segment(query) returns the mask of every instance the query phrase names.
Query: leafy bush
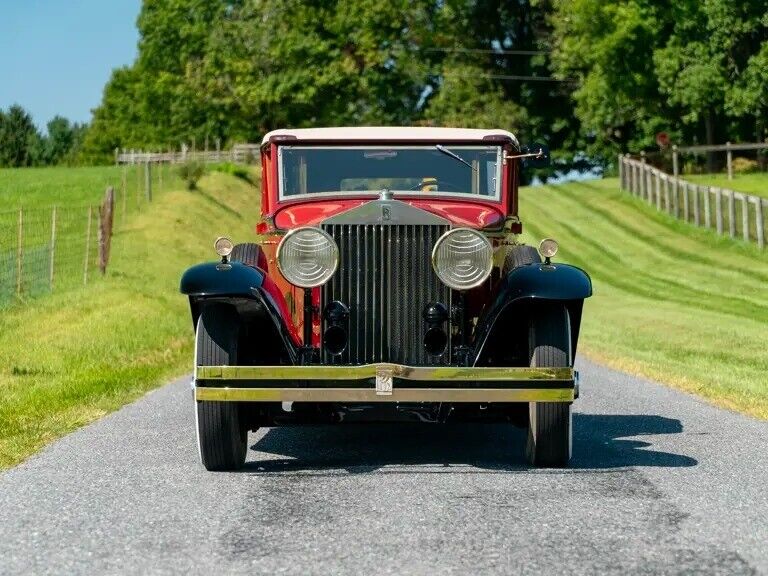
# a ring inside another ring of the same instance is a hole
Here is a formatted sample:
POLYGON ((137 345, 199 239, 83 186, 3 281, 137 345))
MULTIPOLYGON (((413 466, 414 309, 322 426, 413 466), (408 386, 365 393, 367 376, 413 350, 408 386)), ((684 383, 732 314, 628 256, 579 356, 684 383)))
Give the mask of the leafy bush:
POLYGON ((247 166, 239 165, 228 162, 213 165, 212 170, 232 175, 251 184, 254 184, 252 174, 247 166))
POLYGON ((738 157, 733 159, 732 163, 733 171, 736 173, 751 173, 759 171, 758 162, 754 160, 747 158, 742 157, 738 157))
POLYGON ((186 182, 188 190, 196 190, 198 182, 205 173, 205 166, 203 163, 196 161, 187 161, 179 166, 178 170, 179 176, 186 182))

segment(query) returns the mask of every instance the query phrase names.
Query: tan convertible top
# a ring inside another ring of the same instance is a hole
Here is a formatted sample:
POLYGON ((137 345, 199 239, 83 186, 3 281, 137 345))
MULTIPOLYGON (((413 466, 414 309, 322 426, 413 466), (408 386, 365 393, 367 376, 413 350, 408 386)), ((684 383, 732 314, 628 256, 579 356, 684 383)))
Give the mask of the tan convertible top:
POLYGON ((262 144, 266 144, 275 137, 285 137, 299 141, 305 140, 372 141, 378 140, 387 141, 470 141, 474 140, 481 141, 485 138, 491 138, 495 136, 509 138, 517 145, 517 138, 510 131, 495 129, 443 128, 433 127, 330 127, 326 128, 282 129, 271 131, 264 136, 262 144))

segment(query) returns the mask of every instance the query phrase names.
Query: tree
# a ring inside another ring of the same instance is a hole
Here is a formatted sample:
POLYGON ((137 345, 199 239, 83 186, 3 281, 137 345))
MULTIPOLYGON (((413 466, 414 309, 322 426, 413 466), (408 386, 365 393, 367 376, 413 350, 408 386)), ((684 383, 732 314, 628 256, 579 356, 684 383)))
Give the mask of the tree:
POLYGON ((19 167, 32 165, 36 159, 35 155, 40 151, 40 136, 29 114, 20 105, 12 105, 5 114, 0 114, 0 167, 19 167))
POLYGON ((482 69, 476 66, 457 64, 447 64, 443 70, 443 80, 435 96, 431 98, 425 112, 425 117, 433 124, 445 126, 464 127, 469 126, 481 128, 501 128, 515 132, 527 124, 526 111, 516 103, 506 98, 501 87, 495 84, 482 69))
POLYGON ((653 60, 653 50, 667 22, 667 6, 645 0, 555 0, 551 21, 553 25, 553 66, 556 76, 575 79, 573 98, 576 105, 575 114, 580 122, 580 144, 590 155, 600 157, 607 163, 616 152, 642 149, 652 145, 656 131, 671 129, 665 120, 674 114, 660 95, 653 60))
POLYGON ((563 77, 572 76, 579 82, 573 96, 581 128, 582 140, 591 154, 609 159, 614 153, 653 148, 656 132, 668 132, 676 142, 747 140, 753 137, 754 129, 744 130, 744 115, 765 118, 765 105, 760 105, 765 65, 760 55, 768 36, 768 21, 764 0, 733 2, 729 0, 682 0, 658 2, 647 0, 555 0, 552 14, 555 73, 563 77))
POLYGON ((45 146, 44 159, 46 164, 60 164, 70 152, 74 144, 74 128, 68 119, 62 117, 57 115, 47 123, 47 136, 45 139, 45 146))

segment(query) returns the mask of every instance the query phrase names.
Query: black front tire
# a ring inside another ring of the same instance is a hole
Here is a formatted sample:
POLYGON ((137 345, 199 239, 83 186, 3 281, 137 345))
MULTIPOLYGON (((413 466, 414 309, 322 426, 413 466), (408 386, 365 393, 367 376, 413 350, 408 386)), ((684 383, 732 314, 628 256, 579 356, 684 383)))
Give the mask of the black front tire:
MULTIPOLYGON (((198 447, 202 464, 208 471, 219 471, 236 470, 243 465, 247 452, 247 430, 239 404, 234 402, 196 401, 196 418, 198 447)), ((196 360, 198 365, 213 366, 236 365, 239 317, 235 307, 225 304, 210 304, 203 309, 197 323, 196 360)))
MULTIPOLYGON (((526 447, 526 456, 531 465, 543 467, 566 467, 570 461, 572 448, 572 415, 570 402, 529 402, 529 413, 528 437, 526 447)), ((529 337, 530 363, 531 367, 572 367, 572 360, 569 317, 567 308, 559 304, 546 303, 535 308, 530 320, 529 337)))

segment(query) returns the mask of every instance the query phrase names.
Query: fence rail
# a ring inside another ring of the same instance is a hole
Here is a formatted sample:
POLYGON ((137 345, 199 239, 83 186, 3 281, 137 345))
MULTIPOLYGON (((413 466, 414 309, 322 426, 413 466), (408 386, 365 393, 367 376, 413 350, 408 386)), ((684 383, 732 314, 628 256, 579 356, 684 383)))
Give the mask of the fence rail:
POLYGON ((736 143, 726 142, 725 144, 711 145, 704 145, 682 146, 673 145, 671 149, 672 159, 672 171, 674 176, 679 176, 680 154, 695 154, 721 152, 726 152, 726 167, 728 180, 732 180, 734 172, 733 167, 733 152, 752 151, 762 152, 768 150, 768 142, 748 143, 736 143))
POLYGON ((768 210, 768 199, 719 187, 696 184, 663 172, 641 160, 632 159, 627 155, 620 155, 618 160, 620 185, 623 191, 627 191, 674 217, 696 225, 715 230, 720 235, 726 234, 732 238, 740 238, 747 242, 755 242, 760 249, 765 248, 768 210))
POLYGON ((252 163, 258 156, 259 148, 258 144, 240 144, 234 146, 229 150, 216 150, 192 151, 183 146, 182 151, 152 152, 129 150, 115 150, 115 158, 116 164, 151 164, 156 163, 175 164, 193 161, 204 163, 211 163, 228 162, 240 164, 252 163))

